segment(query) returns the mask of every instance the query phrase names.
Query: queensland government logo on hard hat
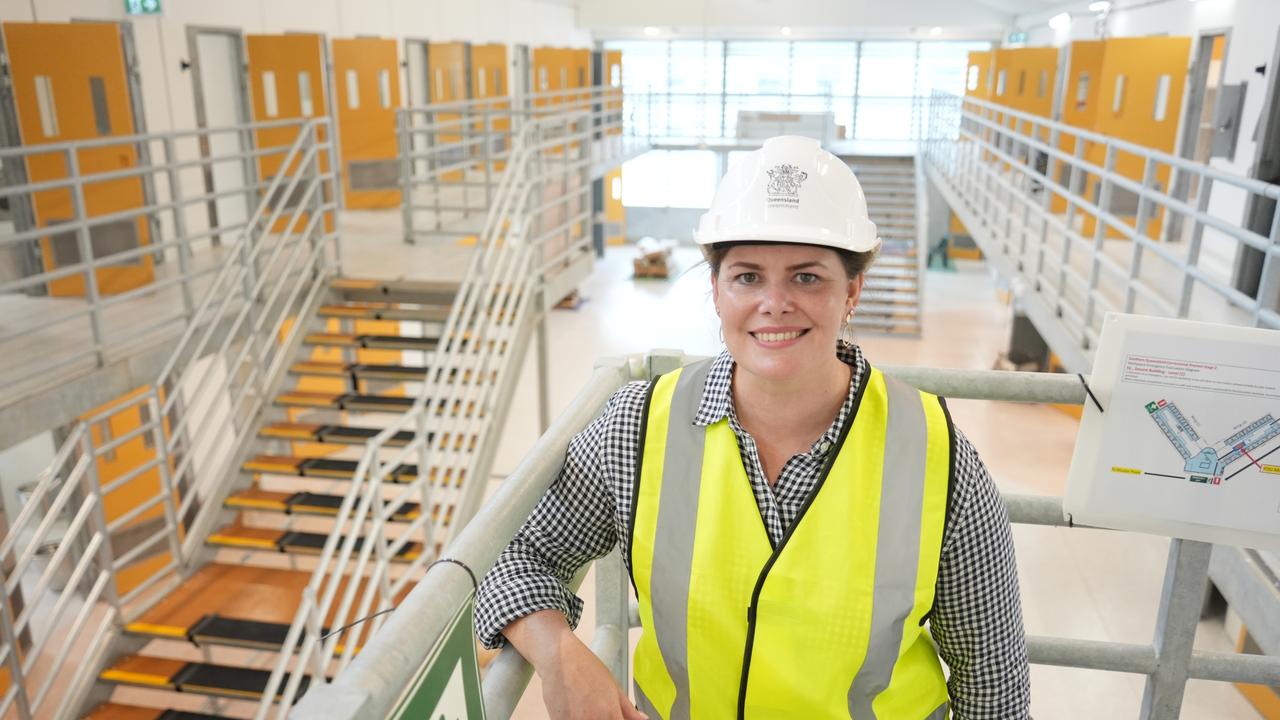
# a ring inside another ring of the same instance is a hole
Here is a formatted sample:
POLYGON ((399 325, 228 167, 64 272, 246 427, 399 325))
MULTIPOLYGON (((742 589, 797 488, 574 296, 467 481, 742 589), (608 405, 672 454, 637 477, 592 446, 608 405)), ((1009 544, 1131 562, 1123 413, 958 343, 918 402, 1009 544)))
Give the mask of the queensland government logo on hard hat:
POLYGON ((799 208, 799 191, 801 184, 807 179, 808 174, 800 170, 797 166, 783 163, 775 166, 767 172, 770 179, 766 191, 769 207, 788 207, 799 208))

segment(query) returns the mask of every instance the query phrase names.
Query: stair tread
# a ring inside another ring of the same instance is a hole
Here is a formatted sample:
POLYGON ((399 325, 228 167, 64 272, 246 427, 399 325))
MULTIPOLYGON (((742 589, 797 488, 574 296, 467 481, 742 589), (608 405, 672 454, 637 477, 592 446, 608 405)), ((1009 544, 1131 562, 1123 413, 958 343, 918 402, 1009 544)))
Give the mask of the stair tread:
MULTIPOLYGON (((327 479, 350 479, 358 465, 358 460, 351 460, 316 457, 258 455, 245 462, 241 467, 244 471, 327 479)), ((417 476, 417 465, 410 463, 403 463, 386 475, 385 482, 396 483, 411 483, 417 476)), ((430 472, 430 479, 434 481, 439 473, 433 467, 430 472)), ((446 472, 446 477, 452 477, 456 471, 450 467, 446 472)), ((460 478, 466 471, 458 471, 460 478)))
POLYGON ((153 708, 134 706, 115 703, 105 703, 95 707, 83 720, 220 720, 222 716, 170 709, 153 708))
MULTIPOLYGON (((256 547, 272 551, 305 554, 318 554, 322 549, 329 535, 323 533, 255 527, 233 522, 209 537, 209 544, 239 547, 256 547)), ((408 561, 420 556, 422 545, 417 542, 408 542, 396 553, 394 560, 408 561)), ((357 550, 363 543, 363 538, 359 538, 356 543, 357 550)), ((452 515, 451 510, 447 515, 446 524, 452 515)))
MULTIPOLYGON (((161 687, 185 692, 255 699, 261 697, 272 671, 208 663, 190 662, 137 655, 123 657, 115 664, 100 673, 100 679, 111 682, 148 687, 161 687)), ((299 692, 305 692, 309 678, 303 677, 299 692)), ((278 692, 284 692, 283 682, 278 692)))
MULTIPOLYGON (((271 511, 288 514, 331 515, 336 513, 343 499, 341 495, 307 492, 282 492, 263 490, 256 485, 229 495, 224 504, 229 507, 244 510, 271 511)), ((419 505, 415 503, 405 503, 392 518, 401 521, 413 520, 419 513, 419 505)))
POLYGON ((290 373, 297 374, 348 377, 353 375, 371 378, 382 378, 398 380, 421 380, 430 368, 423 366, 401 365, 393 364, 352 363, 317 361, 299 361, 290 365, 290 373))
POLYGON ((415 399, 411 397, 371 394, 306 391, 291 390, 280 393, 276 398, 276 404, 345 410, 360 410, 370 408, 403 410, 412 406, 415 399))
POLYGON ((323 305, 317 310, 320 317, 384 320, 412 320, 428 322, 446 322, 451 309, 450 305, 362 302, 353 302, 323 305))
POLYGON ((291 623, 305 587, 312 577, 310 572, 219 563, 211 563, 201 568, 135 622, 125 627, 135 632, 151 628, 181 629, 180 637, 204 616, 212 614, 254 621, 291 623))
MULTIPOLYGON (((281 422, 265 425, 259 432, 259 436, 266 438, 295 440, 322 443, 351 444, 363 444, 381 432, 382 428, 368 427, 281 422)), ((405 430, 396 432, 387 442, 387 446, 401 446, 411 441, 415 435, 413 431, 405 430)), ((428 440, 433 436, 428 433, 428 440)))
POLYGON ((437 338, 390 335, 342 333, 312 332, 304 336, 304 342, 309 345, 329 345, 367 349, 398 349, 433 350, 440 344, 437 338))

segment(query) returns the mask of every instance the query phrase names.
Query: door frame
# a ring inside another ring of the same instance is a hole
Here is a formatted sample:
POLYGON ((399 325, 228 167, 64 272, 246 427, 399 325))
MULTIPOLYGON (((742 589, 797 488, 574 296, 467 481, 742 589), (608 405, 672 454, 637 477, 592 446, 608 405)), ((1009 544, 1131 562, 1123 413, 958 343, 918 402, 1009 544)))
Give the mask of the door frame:
MULTIPOLYGON (((1265 93, 1262 106, 1254 133, 1256 140, 1254 159, 1250 166, 1249 177, 1262 180, 1280 177, 1280 86, 1280 30, 1278 30, 1270 61, 1264 68, 1271 71, 1265 75, 1265 93)), ((1253 298, 1261 291, 1264 253, 1252 248, 1241 247, 1233 269, 1232 286, 1253 298)), ((1241 223, 1266 238, 1269 234, 1274 214, 1280 211, 1280 203, 1251 194, 1241 223)), ((1259 299, 1272 309, 1280 307, 1280 263, 1273 262, 1269 270, 1272 275, 1270 297, 1259 299)))
MULTIPOLYGON (((1189 85, 1184 100, 1181 118, 1181 127, 1175 155, 1186 160, 1194 160, 1199 138, 1200 120, 1204 109, 1205 93, 1215 38, 1223 36, 1223 74, 1225 75, 1226 60, 1231 38, 1231 27, 1203 28, 1197 35, 1194 46, 1195 56, 1188 73, 1189 85)), ((1185 202, 1189 197, 1190 185, 1186 174, 1179 172, 1170 193, 1174 199, 1185 202)), ((1181 235, 1184 219, 1179 215, 1170 215, 1165 237, 1168 242, 1177 242, 1181 235)))
MULTIPOLYGON (((247 79, 247 61, 243 29, 219 26, 187 25, 186 32, 189 62, 188 70, 191 74, 196 124, 198 128, 208 129, 208 118, 200 72, 201 63, 198 46, 198 35, 224 35, 232 39, 238 65, 233 74, 240 102, 238 124, 247 124, 251 121, 250 110, 251 99, 247 79)), ((241 165, 244 179, 247 212, 252 213, 258 199, 251 189, 257 181, 255 162, 243 161, 241 165)), ((213 194, 215 190, 212 166, 206 163, 201 169, 206 193, 213 194)), ((207 202, 207 211, 210 228, 219 228, 216 198, 207 202)), ((212 154, 207 135, 202 135, 198 138, 201 157, 208 160, 212 154)), ((253 132, 246 132, 241 140, 245 153, 254 150, 253 132)), ((216 232, 209 238, 213 245, 221 245, 221 233, 216 232)))

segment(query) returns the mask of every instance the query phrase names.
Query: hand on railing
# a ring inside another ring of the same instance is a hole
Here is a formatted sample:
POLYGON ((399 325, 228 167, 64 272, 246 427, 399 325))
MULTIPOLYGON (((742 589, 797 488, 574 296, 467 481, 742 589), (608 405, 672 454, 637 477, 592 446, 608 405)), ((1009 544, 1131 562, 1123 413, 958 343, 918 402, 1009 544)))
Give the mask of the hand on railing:
POLYGON ((646 720, 648 716, 636 709, 604 663, 570 630, 563 614, 557 610, 543 610, 523 617, 511 623, 503 632, 507 638, 533 666, 542 681, 543 700, 550 717, 587 720, 606 718, 610 720, 646 720))

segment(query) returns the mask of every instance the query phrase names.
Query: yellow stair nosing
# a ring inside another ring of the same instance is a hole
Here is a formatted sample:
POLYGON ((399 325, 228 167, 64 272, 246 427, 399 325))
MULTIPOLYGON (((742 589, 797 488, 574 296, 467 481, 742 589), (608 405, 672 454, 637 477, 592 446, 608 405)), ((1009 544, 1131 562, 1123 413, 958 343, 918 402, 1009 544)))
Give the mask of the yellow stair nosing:
POLYGON ((275 550, 277 547, 275 542, 269 540, 231 535, 227 535, 219 533, 215 533, 208 536, 207 542, 219 545, 241 547, 254 547, 275 550))
POLYGON ((156 624, 141 622, 134 622, 126 625, 125 630, 132 633, 186 639, 187 635, 187 629, 182 627, 156 624))
POLYGON ((158 687, 173 687, 170 677, 108 668, 100 673, 100 679, 115 682, 121 682, 158 687))
POLYGON ((257 508, 282 511, 288 508, 286 504, 280 501, 248 498, 237 498, 233 496, 227 498, 225 504, 235 507, 257 508))

